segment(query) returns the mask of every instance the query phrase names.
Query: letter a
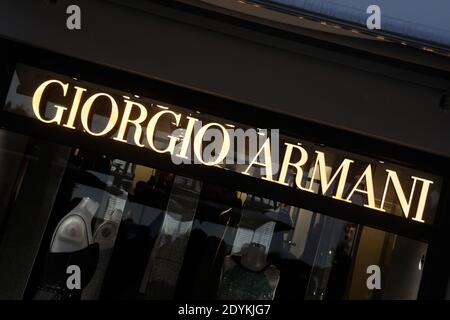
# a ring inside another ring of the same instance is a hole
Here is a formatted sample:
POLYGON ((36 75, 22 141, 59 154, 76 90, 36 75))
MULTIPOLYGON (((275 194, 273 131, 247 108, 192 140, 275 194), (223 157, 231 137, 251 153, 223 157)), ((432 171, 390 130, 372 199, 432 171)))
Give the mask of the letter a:
POLYGON ((367 267, 367 274, 370 274, 366 282, 367 288, 370 290, 377 289, 381 289, 381 274, 380 267, 377 265, 371 265, 367 267))
POLYGON ((66 273, 71 275, 67 278, 66 285, 69 290, 77 289, 81 289, 81 271, 79 266, 75 265, 71 265, 67 267, 66 273))
POLYGON ((366 12, 367 14, 371 14, 367 19, 366 24, 368 29, 371 30, 377 29, 377 30, 381 29, 381 10, 379 6, 377 5, 371 5, 367 8, 366 12))
POLYGON ((67 7, 66 12, 66 13, 71 15, 66 19, 66 25, 69 30, 73 30, 75 29, 80 30, 81 28, 81 10, 79 6, 77 5, 71 5, 67 7))

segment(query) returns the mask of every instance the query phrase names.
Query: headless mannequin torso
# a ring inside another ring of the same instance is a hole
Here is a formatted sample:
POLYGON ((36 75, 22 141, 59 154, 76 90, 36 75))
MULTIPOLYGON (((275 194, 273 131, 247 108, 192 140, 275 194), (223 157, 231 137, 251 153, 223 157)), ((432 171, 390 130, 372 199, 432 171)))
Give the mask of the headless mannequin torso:
POLYGON ((40 285, 34 297, 37 300, 44 300, 79 299, 81 292, 80 287, 73 290, 69 289, 67 285, 67 267, 70 265, 77 265, 83 273, 81 280, 81 286, 83 287, 89 282, 97 263, 98 257, 98 244, 94 244, 92 234, 91 223, 99 204, 86 196, 81 200, 79 204, 60 220, 54 231, 46 259, 46 263, 40 285))
POLYGON ((226 256, 224 262, 222 272, 222 279, 218 295, 220 299, 243 299, 266 300, 273 300, 280 276, 280 272, 274 265, 268 264, 266 258, 265 247, 256 243, 252 243, 247 247, 242 250, 240 259, 235 256, 226 256))
POLYGON ((54 253, 69 252, 74 252, 85 248, 93 243, 93 238, 91 224, 93 218, 98 208, 99 204, 88 197, 86 197, 81 200, 79 204, 65 216, 61 220, 55 229, 50 246, 50 252, 54 253))

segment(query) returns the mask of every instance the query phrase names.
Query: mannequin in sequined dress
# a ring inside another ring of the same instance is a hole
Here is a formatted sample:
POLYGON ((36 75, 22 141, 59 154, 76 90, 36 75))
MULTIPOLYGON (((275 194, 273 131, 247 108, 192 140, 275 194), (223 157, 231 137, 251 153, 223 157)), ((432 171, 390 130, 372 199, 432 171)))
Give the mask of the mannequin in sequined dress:
POLYGON ((267 262, 266 250, 265 246, 256 243, 252 243, 241 250, 241 256, 234 255, 230 255, 225 258, 222 270, 222 275, 218 295, 218 299, 223 300, 273 300, 280 277, 280 272, 275 266, 267 262))

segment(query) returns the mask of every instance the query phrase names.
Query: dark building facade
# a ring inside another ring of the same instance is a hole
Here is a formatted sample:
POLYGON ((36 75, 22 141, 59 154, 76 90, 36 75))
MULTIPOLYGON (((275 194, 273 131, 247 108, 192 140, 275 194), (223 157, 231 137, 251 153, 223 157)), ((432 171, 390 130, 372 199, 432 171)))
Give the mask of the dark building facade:
POLYGON ((448 212, 450 155, 448 93, 450 87, 448 57, 400 44, 324 32, 323 25, 312 30, 285 26, 269 20, 216 8, 172 1, 80 1, 82 28, 76 31, 65 29, 65 1, 6 1, 0 5, 1 86, 0 155, 0 299, 245 299, 270 300, 307 299, 445 299, 450 267, 447 251, 450 224, 448 212))

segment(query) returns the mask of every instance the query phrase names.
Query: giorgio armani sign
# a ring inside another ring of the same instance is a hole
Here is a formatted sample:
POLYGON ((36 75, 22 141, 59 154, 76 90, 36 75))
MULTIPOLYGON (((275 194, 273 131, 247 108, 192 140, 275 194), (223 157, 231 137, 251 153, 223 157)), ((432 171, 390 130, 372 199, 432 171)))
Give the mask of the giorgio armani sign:
MULTIPOLYGON (((82 131, 93 138, 107 136, 117 142, 133 145, 137 148, 146 148, 158 153, 166 153, 181 159, 187 159, 193 156, 198 159, 201 165, 221 167, 233 148, 236 137, 231 134, 230 128, 238 125, 231 125, 223 119, 207 117, 195 111, 153 102, 149 99, 140 97, 29 67, 19 66, 8 95, 6 110, 13 112, 18 112, 34 118, 46 125, 54 125, 66 128, 69 135, 72 130, 82 131), (204 150, 210 142, 206 137, 212 129, 220 134, 220 139, 215 139, 214 157, 204 158, 204 150), (28 97, 28 103, 23 103, 23 96, 28 97), (17 102, 22 101, 19 108, 17 102)), ((292 186, 304 191, 330 197, 336 200, 359 205, 384 213, 395 214, 420 223, 432 223, 439 193, 440 179, 429 174, 367 158, 303 142, 290 138, 282 138, 275 151, 272 137, 266 134, 254 153, 248 152, 248 161, 232 168, 242 174, 254 176, 281 185, 292 186)))

